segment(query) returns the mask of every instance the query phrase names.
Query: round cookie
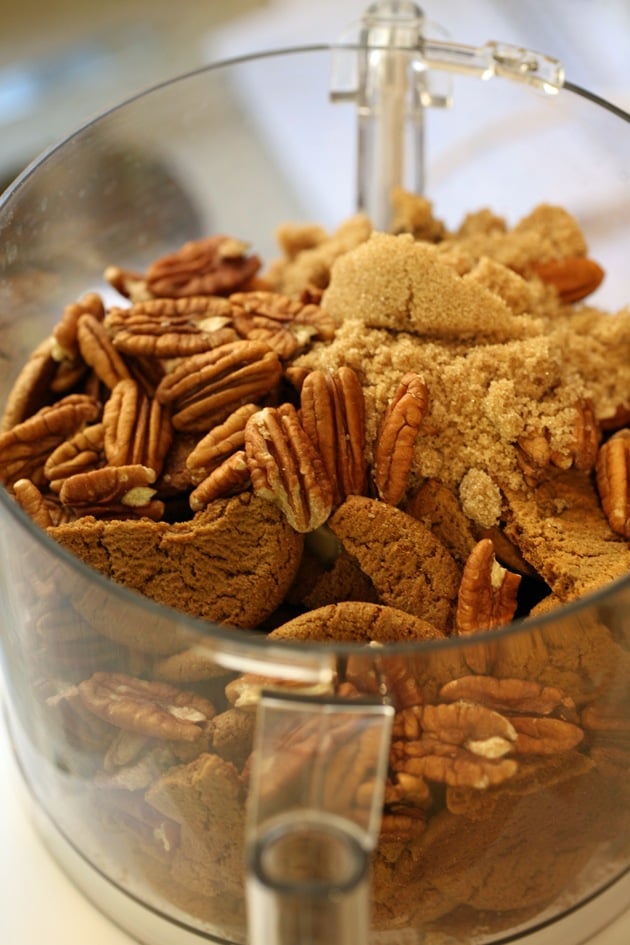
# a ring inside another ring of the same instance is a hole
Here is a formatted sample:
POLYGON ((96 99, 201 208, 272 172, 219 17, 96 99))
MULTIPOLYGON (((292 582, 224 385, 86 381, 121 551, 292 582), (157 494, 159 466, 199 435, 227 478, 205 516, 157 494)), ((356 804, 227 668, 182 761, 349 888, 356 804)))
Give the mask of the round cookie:
POLYGON ((300 615, 273 630, 269 635, 269 639, 278 640, 355 643, 364 644, 372 642, 387 643, 441 639, 444 635, 427 621, 393 607, 369 602, 345 601, 324 606, 300 615))
POLYGON ((370 578, 383 602, 427 621, 445 632, 451 628, 460 579, 460 570, 454 559, 444 546, 426 525, 399 509, 378 500, 359 496, 350 496, 334 513, 328 524, 341 542, 345 550, 357 560, 361 568, 370 578))
MULTIPOLYGON (((87 564, 117 582, 141 593, 157 602, 199 618, 236 627, 254 628, 269 616, 282 601, 297 571, 303 549, 303 538, 290 527, 282 513, 269 502, 247 493, 229 499, 217 500, 188 522, 170 524, 147 519, 106 521, 88 517, 48 529, 51 536, 87 564)), ((163 653, 176 650, 162 647, 149 626, 125 620, 122 606, 119 620, 97 621, 99 631, 142 652, 163 653)))

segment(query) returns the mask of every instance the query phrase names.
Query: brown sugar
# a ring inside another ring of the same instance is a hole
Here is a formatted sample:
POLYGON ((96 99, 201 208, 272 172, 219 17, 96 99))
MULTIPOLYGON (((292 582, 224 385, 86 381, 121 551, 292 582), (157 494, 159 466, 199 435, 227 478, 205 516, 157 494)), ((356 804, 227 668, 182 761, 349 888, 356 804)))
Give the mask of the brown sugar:
POLYGON ((331 281, 323 300, 323 306, 336 320, 359 319, 370 327, 412 332, 423 336, 464 341, 481 338, 500 340, 531 335, 537 329, 530 318, 515 316, 501 297, 485 288, 479 281, 473 285, 457 276, 449 267, 440 263, 436 250, 432 245, 415 241, 409 233, 398 236, 375 232, 369 240, 336 261, 331 273, 331 281))

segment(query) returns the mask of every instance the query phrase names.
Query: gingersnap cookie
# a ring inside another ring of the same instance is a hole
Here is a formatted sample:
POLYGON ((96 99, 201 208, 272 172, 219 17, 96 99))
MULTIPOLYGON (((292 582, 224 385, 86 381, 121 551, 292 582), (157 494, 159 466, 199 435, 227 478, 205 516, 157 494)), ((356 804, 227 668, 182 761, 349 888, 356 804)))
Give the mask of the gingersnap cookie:
POLYGON ((272 631, 268 638, 273 640, 357 643, 364 644, 372 642, 385 643, 441 639, 444 635, 427 621, 396 608, 368 602, 348 601, 328 605, 301 614, 272 631))
POLYGON ((224 676, 230 671, 217 664, 214 652, 201 638, 191 645, 179 651, 156 660, 151 667, 151 672, 154 678, 172 683, 193 682, 201 682, 224 676))
POLYGON ((375 603, 379 602, 378 594, 371 580, 361 569, 354 558, 342 551, 331 569, 326 569, 322 571, 312 587, 302 598, 304 605, 311 610, 333 603, 345 601, 361 601, 375 603))
MULTIPOLYGON (((290 527, 285 518, 271 503, 247 493, 229 499, 217 500, 188 522, 171 524, 144 519, 132 520, 101 520, 85 516, 75 522, 50 528, 49 532, 54 539, 89 565, 115 581, 141 593, 159 603, 197 617, 238 627, 253 628, 270 615, 281 602, 292 581, 300 561, 303 539, 290 527)), ((142 626, 128 627, 124 622, 97 628, 112 638, 142 650, 145 633, 142 626)))
POLYGON ((149 805, 180 826, 179 841, 171 853, 171 873, 175 881, 188 887, 192 892, 206 896, 224 894, 242 896, 244 844, 245 796, 244 782, 233 764, 214 754, 203 754, 189 764, 170 768, 147 791, 145 797, 149 805))
POLYGON ((225 760, 233 764, 241 772, 252 752, 256 719, 255 713, 234 708, 228 708, 213 719, 212 745, 213 751, 219 755, 225 760))
POLYGON ((505 533, 519 548, 525 558, 550 587, 555 595, 564 602, 578 598, 606 585, 630 571, 630 549, 625 539, 612 531, 603 511, 592 479, 588 473, 571 468, 541 482, 529 491, 504 490, 509 510, 505 533))
POLYGON ((339 539, 347 553, 353 556, 373 583, 383 603, 425 620, 442 631, 448 632, 452 625, 454 606, 460 582, 460 569, 447 549, 426 525, 399 509, 377 500, 359 496, 350 496, 330 517, 329 526, 339 539))
MULTIPOLYGON (((419 840, 415 853, 419 881, 423 876, 429 887, 436 887, 454 901, 478 910, 502 912, 530 907, 545 908, 568 887, 577 873, 586 865, 593 854, 597 842, 605 837, 605 806, 602 802, 602 780, 592 771, 578 771, 569 779, 547 785, 536 791, 518 796, 498 788, 497 796, 488 802, 492 807, 492 817, 475 820, 443 810, 431 819, 419 840)), ((418 921, 422 915, 422 899, 420 895, 418 921)))
POLYGON ((430 528, 431 530, 459 564, 463 566, 475 545, 476 541, 471 522, 463 511, 459 500, 453 489, 436 479, 426 479, 409 498, 404 505, 404 511, 430 528))

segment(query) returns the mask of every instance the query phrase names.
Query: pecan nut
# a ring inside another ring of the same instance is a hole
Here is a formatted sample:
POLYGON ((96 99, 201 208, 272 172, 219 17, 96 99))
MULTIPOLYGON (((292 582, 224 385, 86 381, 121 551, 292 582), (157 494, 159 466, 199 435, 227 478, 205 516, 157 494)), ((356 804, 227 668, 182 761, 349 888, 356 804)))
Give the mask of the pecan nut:
POLYGON ((12 486, 15 499, 30 518, 40 527, 45 529, 58 524, 63 520, 63 514, 58 503, 43 494, 30 479, 20 479, 12 486))
POLYGON ((462 635, 473 633, 501 626, 511 621, 516 610, 518 589, 521 581, 521 576, 509 571, 501 566, 496 559, 492 539, 485 538, 476 543, 464 566, 459 590, 455 622, 457 632, 462 635))
POLYGON ((416 706, 400 711, 394 725, 390 755, 390 769, 398 776, 403 775, 448 785, 484 789, 514 776, 518 769, 518 761, 507 756, 513 752, 517 739, 517 731, 508 718, 496 711, 479 704, 462 700, 452 702, 416 706))
POLYGON ((501 757, 511 751, 517 739, 517 732, 514 725, 502 714, 485 706, 460 700, 450 703, 443 703, 425 706, 422 713, 422 727, 424 735, 432 735, 442 743, 457 745, 465 748, 474 754, 486 758, 494 758, 501 757))
POLYGON ((323 462, 300 423, 297 411, 292 405, 286 403, 277 408, 266 407, 249 418, 245 431, 245 449, 254 492, 280 508, 293 528, 299 532, 312 531, 324 523, 332 510, 332 487, 328 479, 323 462))
POLYGON ((234 410, 224 422, 214 427, 200 440, 196 444, 186 458, 186 465, 190 472, 192 482, 198 484, 235 452, 243 449, 245 441, 245 429, 248 419, 260 409, 256 404, 248 403, 234 410))
POLYGON ((518 734, 515 747, 516 753, 538 755, 555 754, 575 748, 584 739, 584 732, 582 728, 575 724, 562 719, 542 717, 512 716, 511 721, 518 734))
POLYGON ((231 293, 229 300, 233 307, 234 326, 242 337, 267 343, 285 361, 303 348, 313 339, 330 340, 334 337, 335 327, 334 321, 318 304, 292 299, 280 293, 269 291, 231 293))
POLYGON ((544 282, 556 290, 562 302, 569 304, 579 301, 589 295, 597 289, 603 280, 605 274, 603 269, 592 259, 582 256, 574 256, 542 262, 536 262, 532 264, 532 272, 544 282))
POLYGON ((162 503, 151 503, 156 490, 150 486, 155 482, 156 475, 153 469, 139 465, 107 466, 88 472, 76 474, 64 480, 59 491, 59 499, 64 506, 73 510, 80 515, 99 515, 119 512, 160 518, 163 511, 162 503))
POLYGON ((160 258, 149 266, 145 274, 146 288, 151 295, 171 298, 198 295, 227 295, 249 283, 260 269, 261 261, 257 255, 248 255, 248 247, 246 243, 225 235, 216 235, 208 238, 187 242, 176 251, 160 258))
POLYGON ((265 344, 251 341, 236 341, 182 360, 174 370, 164 376, 156 391, 156 399, 172 409, 172 422, 175 429, 188 432, 206 433, 214 426, 224 421, 238 407, 253 401, 259 401, 275 389, 281 380, 282 368, 278 355, 265 344))
POLYGON ((461 700, 483 704, 487 707, 501 712, 529 714, 534 713, 544 716, 559 713, 564 717, 571 719, 576 717, 575 701, 561 689, 543 684, 531 679, 507 678, 498 678, 486 675, 470 675, 451 680, 443 685, 439 693, 440 699, 446 702, 461 700))
POLYGON ((165 457, 172 443, 173 431, 168 410, 155 398, 149 398, 134 379, 126 379, 115 385, 103 411, 104 451, 108 463, 113 466, 140 465, 153 469, 157 477, 161 472, 165 457))
POLYGON ((231 325, 231 306, 224 298, 189 296, 181 298, 161 298, 136 303, 127 308, 110 308, 105 319, 105 326, 116 349, 127 355, 159 358, 186 357, 238 339, 238 335, 231 325))
POLYGON ((38 486, 46 484, 44 469, 46 461, 51 452, 85 425, 96 419, 100 411, 100 406, 92 397, 76 394, 63 398, 53 405, 41 408, 38 412, 0 435, 0 465, 2 482, 8 486, 23 478, 31 479, 38 486))
MULTIPOLYGON (((455 615, 455 632, 461 636, 472 636, 509 623, 516 612, 521 575, 507 570, 497 561, 492 540, 485 537, 477 542, 464 564, 457 599, 455 615)), ((497 651, 495 641, 482 641, 465 651, 464 660, 475 673, 485 674, 493 667, 497 651)))
POLYGON ((87 426, 59 445, 48 457, 44 466, 44 472, 50 484, 50 489, 54 492, 58 492, 63 480, 80 472, 87 472, 105 465, 106 461, 104 451, 105 429, 102 422, 87 426))
POLYGON ((31 354, 19 373, 9 393, 0 424, 0 433, 9 430, 29 417, 48 403, 50 398, 49 389, 57 367, 56 363, 51 355, 52 339, 48 338, 39 345, 31 354))
POLYGON ((105 313, 104 303, 97 293, 88 293, 78 301, 66 306, 59 321, 53 330, 53 337, 52 356, 57 362, 65 361, 76 362, 80 357, 80 353, 77 334, 79 320, 83 315, 88 314, 98 321, 102 323, 105 313))
POLYGON ((188 501, 193 512, 200 511, 217 498, 228 497, 244 491, 250 485, 250 473, 246 455, 244 450, 238 450, 230 455, 203 480, 191 493, 188 501))
POLYGON ((119 381, 131 377, 130 372, 122 357, 114 347, 104 324, 91 314, 82 314, 78 321, 77 328, 77 342, 82 357, 86 364, 90 366, 100 381, 111 390, 119 381))
POLYGON ((190 742, 200 738, 208 723, 215 715, 214 706, 205 698, 195 693, 181 690, 167 683, 140 679, 120 673, 97 672, 88 679, 79 683, 78 690, 84 706, 99 718, 123 730, 156 738, 190 742))
POLYGON ((375 445, 374 472, 374 481, 380 498, 389 504, 397 505, 403 497, 407 487, 408 477, 413 461, 415 442, 428 409, 429 395, 428 388, 422 377, 415 373, 409 371, 403 377, 383 416, 375 445))
POLYGON ((600 447, 596 464, 596 482, 601 504, 611 529, 618 534, 630 539, 630 429, 623 429, 614 434, 600 447))
POLYGON ((317 370, 310 372, 305 379, 301 389, 300 414, 302 426, 320 455, 334 491, 333 506, 339 506, 348 495, 364 495, 366 488, 365 437, 365 406, 362 386, 356 372, 350 367, 343 366, 333 373, 317 370))
POLYGON ((407 773, 449 786, 470 787, 481 790, 500 784, 514 776, 518 770, 518 763, 514 759, 506 757, 498 758, 479 757, 457 746, 452 746, 448 752, 428 752, 418 757, 410 757, 401 764, 401 769, 407 773))

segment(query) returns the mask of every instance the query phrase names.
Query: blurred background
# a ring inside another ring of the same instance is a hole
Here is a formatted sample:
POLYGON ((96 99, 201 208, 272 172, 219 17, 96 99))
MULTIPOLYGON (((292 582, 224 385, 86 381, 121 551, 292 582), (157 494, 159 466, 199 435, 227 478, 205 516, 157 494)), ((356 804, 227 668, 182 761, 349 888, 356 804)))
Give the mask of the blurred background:
MULTIPOLYGON (((278 46, 333 41, 361 16, 367 5, 363 0, 182 0, 110 0, 106 5, 84 0, 24 0, 11 4, 3 0, 0 40, 0 191, 38 154, 102 110, 147 87, 220 58, 278 46)), ((454 40, 477 45, 491 38, 524 45, 560 58, 571 80, 630 109, 630 0, 485 0, 428 0, 420 4, 429 20, 437 21, 454 40)), ((285 89, 283 95, 299 94, 299 85, 285 89)))

